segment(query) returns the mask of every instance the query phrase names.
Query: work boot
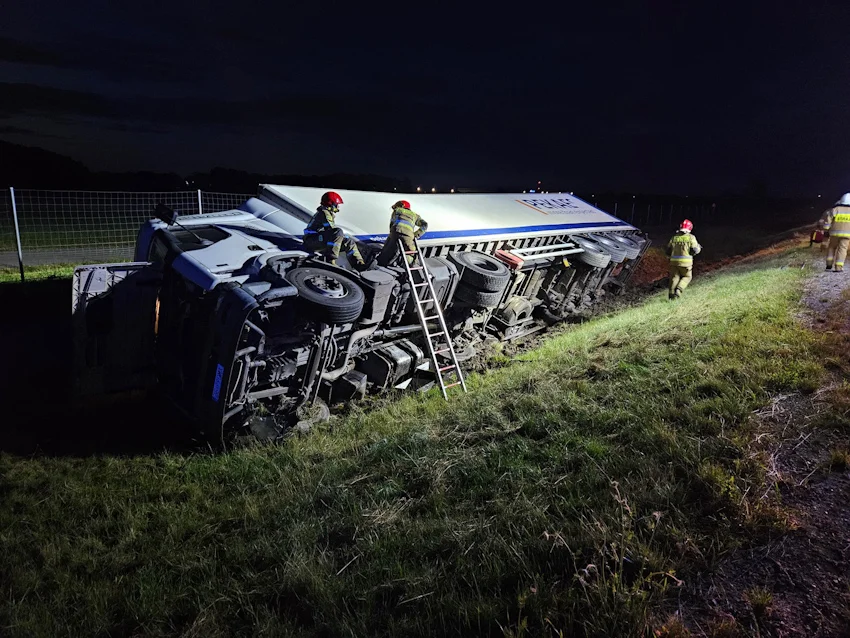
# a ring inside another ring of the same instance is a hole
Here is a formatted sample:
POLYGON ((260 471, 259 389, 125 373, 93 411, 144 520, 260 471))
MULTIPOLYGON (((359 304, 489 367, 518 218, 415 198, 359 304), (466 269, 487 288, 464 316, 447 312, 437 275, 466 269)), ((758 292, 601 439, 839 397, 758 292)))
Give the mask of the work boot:
POLYGON ((834 269, 835 272, 843 272, 844 269, 843 266, 836 266, 834 269))
POLYGON ((830 265, 826 265, 825 270, 828 271, 832 270, 832 266, 830 265))
POLYGON ((682 293, 683 292, 679 289, 676 289, 674 292, 674 298, 677 299, 681 297, 682 293))

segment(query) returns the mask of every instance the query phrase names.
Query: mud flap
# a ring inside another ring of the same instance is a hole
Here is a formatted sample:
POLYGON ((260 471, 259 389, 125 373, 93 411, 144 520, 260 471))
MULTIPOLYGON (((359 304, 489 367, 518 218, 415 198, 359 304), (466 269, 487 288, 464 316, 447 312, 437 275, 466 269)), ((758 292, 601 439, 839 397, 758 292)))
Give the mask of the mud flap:
POLYGON ((146 262, 127 263, 81 266, 75 269, 72 287, 72 325, 74 344, 74 394, 79 397, 147 389, 155 385, 154 351, 158 295, 162 274, 146 262))

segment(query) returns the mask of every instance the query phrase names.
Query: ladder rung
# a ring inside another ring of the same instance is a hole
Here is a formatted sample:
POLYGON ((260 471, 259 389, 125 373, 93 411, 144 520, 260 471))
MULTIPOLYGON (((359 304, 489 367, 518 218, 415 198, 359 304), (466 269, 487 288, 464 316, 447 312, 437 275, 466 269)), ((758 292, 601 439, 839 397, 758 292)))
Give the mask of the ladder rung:
POLYGON ((451 388, 452 387, 461 385, 461 382, 459 381, 444 386, 445 389, 451 388))
POLYGON ((441 373, 448 370, 452 369, 456 367, 453 363, 452 365, 446 366, 439 369, 439 370, 441 373))
POLYGON ((427 282, 420 282, 422 283, 418 283, 412 284, 416 287, 425 286, 429 283, 427 282))
POLYGON ((438 350, 434 352, 435 355, 442 354, 450 351, 449 347, 444 349, 438 350))
POLYGON ((425 268, 422 266, 411 266, 410 265, 409 270, 413 271, 414 270, 422 270, 425 268))
POLYGON ((404 254, 407 255, 412 255, 417 254, 417 251, 405 251, 404 254))
POLYGON ((431 333, 426 333, 429 338, 430 338, 442 335, 444 334, 444 331, 439 331, 441 332, 431 333))
POLYGON ((437 319, 441 318, 440 317, 439 315, 432 315, 434 316, 426 317, 423 319, 426 321, 431 321, 437 319))

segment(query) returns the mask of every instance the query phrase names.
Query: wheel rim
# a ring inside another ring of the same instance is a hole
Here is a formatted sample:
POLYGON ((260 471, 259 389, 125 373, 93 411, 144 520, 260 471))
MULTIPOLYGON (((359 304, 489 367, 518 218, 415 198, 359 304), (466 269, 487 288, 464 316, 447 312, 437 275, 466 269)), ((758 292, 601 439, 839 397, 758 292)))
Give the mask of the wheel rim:
POLYGON ((616 242, 603 236, 594 236, 593 240, 604 246, 606 246, 618 250, 622 250, 621 246, 616 242))
POLYGON ((342 298, 347 296, 348 292, 342 284, 335 278, 317 274, 306 277, 303 283, 313 291, 327 298, 342 298))
POLYGON ((582 238, 576 238, 576 242, 587 252, 593 252, 599 254, 606 254, 604 250, 596 244, 597 243, 593 240, 582 238))

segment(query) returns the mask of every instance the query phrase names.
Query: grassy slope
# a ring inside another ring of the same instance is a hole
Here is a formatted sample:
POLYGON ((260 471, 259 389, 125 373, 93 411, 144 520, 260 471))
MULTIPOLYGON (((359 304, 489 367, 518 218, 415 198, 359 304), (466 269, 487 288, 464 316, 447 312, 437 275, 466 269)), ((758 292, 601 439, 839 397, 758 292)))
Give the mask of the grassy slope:
POLYGON ((471 392, 446 404, 436 397, 407 396, 333 422, 323 430, 274 448, 242 450, 222 455, 71 459, 24 459, 0 456, 0 601, 0 623, 6 635, 187 634, 209 636, 269 630, 300 635, 436 635, 466 630, 467 634, 540 633, 557 628, 566 634, 617 635, 641 631, 650 605, 673 584, 673 571, 702 563, 741 538, 741 529, 773 522, 744 507, 748 483, 759 478, 760 469, 741 462, 748 415, 774 392, 814 388, 821 373, 812 338, 792 318, 802 276, 798 268, 777 268, 783 259, 697 281, 678 305, 656 296, 643 306, 579 326, 548 341, 544 347, 470 381, 471 392))
MULTIPOLYGON (((70 277, 73 275, 75 266, 71 265, 58 264, 56 265, 32 266, 25 266, 25 277, 27 281, 37 280, 55 277, 70 277)), ((20 282, 20 272, 19 268, 10 268, 0 267, 0 284, 20 282)))

